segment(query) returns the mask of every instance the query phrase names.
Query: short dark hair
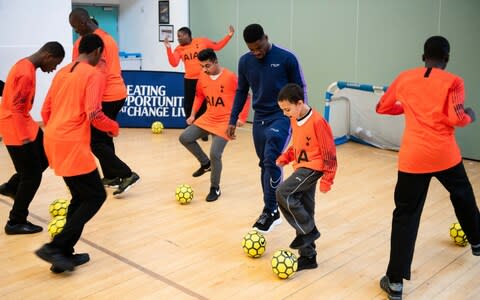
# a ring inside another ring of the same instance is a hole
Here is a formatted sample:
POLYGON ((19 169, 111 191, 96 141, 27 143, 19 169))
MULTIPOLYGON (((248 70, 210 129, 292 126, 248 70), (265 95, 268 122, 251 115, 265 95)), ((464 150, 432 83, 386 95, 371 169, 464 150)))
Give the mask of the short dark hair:
POLYGON ((58 42, 54 41, 50 41, 43 45, 40 49, 41 52, 46 52, 50 54, 54 57, 57 58, 62 58, 62 60, 65 56, 65 51, 62 45, 58 42))
POLYGON ((178 32, 182 32, 188 34, 189 37, 192 37, 192 33, 190 29, 187 27, 180 27, 182 28, 178 29, 178 32))
POLYGON ((86 18, 90 19, 90 16, 87 10, 83 8, 77 7, 72 10, 69 16, 69 17, 73 17, 73 16, 77 17, 86 18))
POLYGON ((197 57, 199 61, 205 61, 209 60, 212 61, 216 61, 217 59, 216 53, 215 53, 213 49, 209 48, 207 48, 202 50, 198 53, 198 57, 197 57))
POLYGON ((447 39, 441 36, 433 36, 429 38, 425 41, 424 48, 424 58, 429 59, 436 59, 441 60, 447 58, 449 54, 450 50, 450 45, 447 39))
POLYGON ((104 43, 100 37, 96 34, 86 34, 81 38, 79 46, 79 53, 81 54, 83 53, 88 54, 94 51, 99 48, 101 48, 103 52, 104 44, 104 43))
POLYGON ((304 100, 304 92, 302 88, 298 84, 294 83, 288 83, 281 89, 278 95, 277 100, 280 101, 287 101, 294 104, 298 103, 300 100, 304 100))
POLYGON ((258 24, 251 24, 246 27, 245 28, 243 32, 243 36, 246 43, 252 43, 257 41, 261 39, 265 35, 262 26, 258 24))

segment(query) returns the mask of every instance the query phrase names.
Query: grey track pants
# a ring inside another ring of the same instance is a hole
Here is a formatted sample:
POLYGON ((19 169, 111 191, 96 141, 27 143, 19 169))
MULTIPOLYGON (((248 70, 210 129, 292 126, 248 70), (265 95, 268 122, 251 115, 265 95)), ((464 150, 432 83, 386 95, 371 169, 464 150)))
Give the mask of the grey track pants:
POLYGON ((186 128, 180 136, 179 140, 197 159, 201 165, 206 165, 210 160, 211 164, 211 186, 217 188, 219 187, 222 168, 222 160, 221 160, 223 152, 228 141, 221 137, 212 134, 212 142, 210 150, 210 157, 207 156, 198 143, 197 140, 204 136, 206 136, 211 133, 193 124, 186 128))
MULTIPOLYGON (((318 180, 324 173, 306 168, 300 168, 291 173, 293 174, 280 184, 276 191, 276 197, 282 214, 290 225, 296 230, 296 234, 300 235, 306 234, 312 231, 315 225, 314 213, 315 209, 315 198, 316 184, 318 180)), ((299 255, 309 257, 316 255, 315 242, 306 247, 299 249, 299 255)))

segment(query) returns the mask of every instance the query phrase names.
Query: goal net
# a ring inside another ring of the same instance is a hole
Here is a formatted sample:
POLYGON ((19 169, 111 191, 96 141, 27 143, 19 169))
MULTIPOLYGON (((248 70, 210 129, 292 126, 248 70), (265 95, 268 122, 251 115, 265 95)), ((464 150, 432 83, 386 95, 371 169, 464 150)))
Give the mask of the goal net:
POLYGON ((403 115, 394 116, 390 115, 381 115, 376 113, 375 108, 381 96, 385 92, 387 87, 339 81, 331 84, 326 93, 325 113, 324 114, 325 118, 329 123, 332 129, 336 144, 341 144, 350 140, 371 145, 383 149, 398 150, 404 127, 404 119, 403 115))

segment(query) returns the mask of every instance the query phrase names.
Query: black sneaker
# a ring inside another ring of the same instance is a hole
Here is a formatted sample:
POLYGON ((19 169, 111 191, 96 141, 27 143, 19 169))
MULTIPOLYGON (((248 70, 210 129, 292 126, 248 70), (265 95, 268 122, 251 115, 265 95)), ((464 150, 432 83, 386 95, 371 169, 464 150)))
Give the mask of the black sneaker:
POLYGON ((126 178, 123 178, 118 188, 113 193, 114 196, 119 195, 125 192, 131 188, 131 187, 137 183, 140 178, 139 175, 134 172, 132 172, 131 176, 126 178))
POLYGON ((105 187, 118 188, 120 186, 121 182, 121 178, 117 177, 112 179, 108 178, 102 178, 102 183, 105 187))
POLYGON ((316 255, 315 255, 311 257, 301 256, 298 259, 298 264, 297 271, 305 270, 306 269, 314 269, 318 267, 318 265, 316 261, 316 255))
POLYGON ((13 224, 9 221, 8 221, 5 226, 5 233, 8 235, 28 234, 32 234, 37 233, 42 231, 43 229, 42 227, 31 223, 27 221, 26 222, 26 223, 13 224))
POLYGON ((216 201, 219 197, 221 194, 220 188, 211 187, 210 190, 209 194, 207 195, 206 200, 208 202, 216 201))
POLYGON ((403 285, 402 283, 391 283, 387 275, 386 275, 381 278, 380 282, 380 286, 388 295, 388 299, 391 300, 400 300, 402 299, 403 285))
POLYGON ((192 175, 194 177, 198 177, 206 173, 207 172, 211 171, 211 165, 210 161, 205 165, 201 165, 199 169, 195 171, 192 175))
MULTIPOLYGON (((81 253, 77 254, 72 254, 71 256, 67 256, 72 262, 76 268, 77 265, 78 266, 82 265, 90 261, 90 258, 88 253, 81 253)), ((50 269, 51 272, 57 274, 62 273, 67 270, 61 269, 52 265, 50 269)))
POLYGON ((471 246, 472 250, 472 254, 476 256, 480 256, 480 243, 479 245, 471 246))
POLYGON ((259 217, 253 226, 253 228, 261 232, 262 233, 268 233, 275 226, 281 223, 281 220, 280 215, 278 210, 276 210, 276 211, 272 213, 266 212, 264 211, 259 217))
POLYGON ((71 259, 70 259, 65 255, 58 249, 54 248, 47 244, 44 244, 42 247, 35 251, 36 255, 43 260, 51 263, 54 268, 63 270, 72 271, 74 270, 75 266, 71 259))
POLYGON ((15 191, 14 191, 9 188, 7 183, 5 183, 0 185, 0 194, 10 198, 14 199, 16 194, 15 191))
POLYGON ((316 227, 315 225, 313 229, 313 230, 307 234, 303 235, 297 235, 290 245, 290 248, 294 249, 298 249, 303 248, 309 245, 313 242, 320 237, 320 233, 316 227))

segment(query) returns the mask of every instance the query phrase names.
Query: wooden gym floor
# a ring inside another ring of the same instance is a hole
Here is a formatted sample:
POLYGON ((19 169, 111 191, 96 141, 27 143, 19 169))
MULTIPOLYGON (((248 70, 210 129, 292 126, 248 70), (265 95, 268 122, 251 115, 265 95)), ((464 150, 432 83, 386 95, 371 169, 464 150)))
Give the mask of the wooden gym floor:
MULTIPOLYGON (((168 129, 159 135, 152 135, 149 129, 123 129, 116 141, 117 152, 141 177, 141 181, 121 198, 114 198, 110 189, 107 200, 101 210, 87 225, 75 251, 90 253, 91 261, 71 273, 58 275, 50 273, 48 264, 36 257, 32 252, 50 239, 45 227, 49 220, 48 204, 55 199, 69 196, 63 180, 47 170, 31 207, 29 220, 44 227, 44 232, 28 236, 8 236, 0 229, 0 299, 303 299, 386 299, 377 282, 385 271, 388 258, 393 189, 396 181, 397 153, 349 143, 337 147, 339 168, 332 191, 325 195, 317 192, 316 223, 323 236, 317 242, 319 268, 300 272, 288 280, 277 279, 270 269, 270 259, 276 249, 287 248, 294 236, 294 231, 285 221, 266 236, 267 250, 261 258, 253 259, 244 255, 241 245, 242 237, 252 226, 263 206, 259 180, 259 170, 251 136, 251 126, 238 129, 238 139, 227 145, 223 158, 224 166, 221 184, 222 195, 218 201, 208 204, 204 199, 209 190, 209 173, 199 178, 190 177, 200 164, 177 142, 181 130, 168 129), (179 205, 174 198, 175 187, 182 183, 190 184, 196 194, 190 205, 179 205)), ((448 233, 450 224, 456 221, 447 193, 437 181, 433 179, 423 214, 415 254, 411 281, 405 281, 404 299, 480 299, 480 258, 472 255, 469 247, 461 248, 452 243, 448 233)), ((13 172, 13 167, 5 147, 0 145, 0 183, 6 181, 13 172)), ((480 162, 465 161, 465 165, 478 199, 480 195, 480 162)), ((6 223, 12 199, 0 196, 0 226, 6 223)), ((200 142, 201 146, 208 149, 210 142, 200 142)), ((285 170, 285 175, 292 173, 289 165, 285 170)))

